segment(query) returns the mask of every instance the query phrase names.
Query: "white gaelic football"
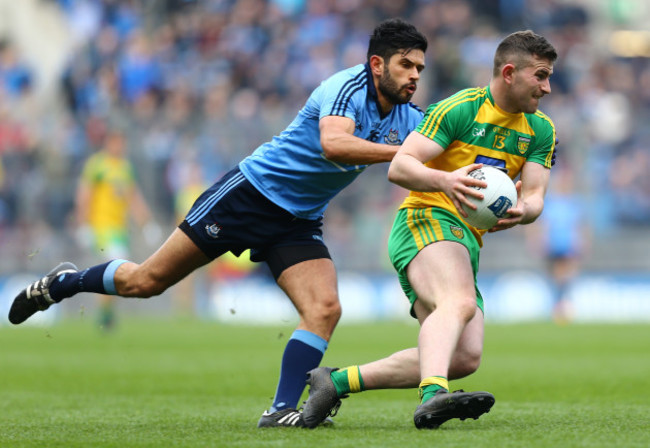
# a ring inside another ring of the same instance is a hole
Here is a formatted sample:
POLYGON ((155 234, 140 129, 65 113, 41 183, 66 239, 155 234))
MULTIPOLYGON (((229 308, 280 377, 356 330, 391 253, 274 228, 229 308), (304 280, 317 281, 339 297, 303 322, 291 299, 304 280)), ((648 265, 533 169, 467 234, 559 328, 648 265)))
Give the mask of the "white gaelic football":
POLYGON ((500 169, 486 165, 469 173, 468 176, 487 182, 487 188, 476 188, 485 195, 483 200, 478 199, 471 196, 467 196, 468 200, 478 207, 475 211, 464 205, 463 208, 468 215, 465 221, 478 229, 489 229, 493 227, 497 221, 507 215, 506 211, 517 205, 517 194, 514 182, 510 178, 505 172, 500 169))

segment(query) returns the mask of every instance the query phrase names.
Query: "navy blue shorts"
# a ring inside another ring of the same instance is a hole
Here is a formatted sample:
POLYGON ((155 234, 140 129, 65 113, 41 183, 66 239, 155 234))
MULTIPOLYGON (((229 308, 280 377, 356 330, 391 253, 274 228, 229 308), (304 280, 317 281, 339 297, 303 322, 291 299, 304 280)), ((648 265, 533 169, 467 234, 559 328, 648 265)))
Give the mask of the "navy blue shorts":
POLYGON ((229 251, 238 256, 246 249, 251 249, 251 261, 267 261, 276 279, 282 271, 293 264, 311 259, 331 258, 323 241, 322 226, 322 217, 316 220, 309 220, 296 217, 267 199, 248 181, 237 167, 227 173, 218 181, 200 195, 179 227, 209 258, 214 259, 229 251))

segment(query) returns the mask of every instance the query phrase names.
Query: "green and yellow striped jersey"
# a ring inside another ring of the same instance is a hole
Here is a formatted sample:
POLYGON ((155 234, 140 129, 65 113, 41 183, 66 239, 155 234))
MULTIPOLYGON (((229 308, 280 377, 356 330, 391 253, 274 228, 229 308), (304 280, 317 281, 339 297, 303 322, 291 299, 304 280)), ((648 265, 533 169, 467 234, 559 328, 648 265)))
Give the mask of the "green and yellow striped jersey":
POLYGON ((95 231, 117 230, 124 231, 128 229, 129 218, 128 214, 130 197, 135 186, 135 177, 132 165, 126 158, 116 157, 109 155, 103 150, 94 154, 87 160, 81 175, 83 180, 89 186, 91 195, 88 213, 88 221, 95 231))
MULTIPOLYGON (((429 106, 423 119, 415 131, 433 140, 445 148, 444 152, 434 159, 428 161, 425 165, 431 168, 450 172, 473 163, 481 163, 506 169, 509 176, 514 179, 518 176, 525 162, 536 162, 550 169, 555 142, 555 128, 551 120, 540 111, 530 114, 521 113, 513 114, 505 112, 496 105, 488 87, 461 90, 448 98, 429 106)), ((418 192, 412 191, 399 208, 417 208, 440 207, 460 216, 450 199, 443 192, 418 192)), ((486 231, 476 229, 468 225, 481 245, 482 241, 481 235, 486 231)))

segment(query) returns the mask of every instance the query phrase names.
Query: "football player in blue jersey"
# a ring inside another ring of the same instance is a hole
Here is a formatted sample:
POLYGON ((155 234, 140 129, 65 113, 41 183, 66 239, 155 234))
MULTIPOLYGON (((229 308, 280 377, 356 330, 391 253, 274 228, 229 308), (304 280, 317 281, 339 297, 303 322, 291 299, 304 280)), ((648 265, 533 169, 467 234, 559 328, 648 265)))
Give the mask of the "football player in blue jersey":
POLYGON ((341 313, 335 268, 322 237, 323 214, 330 200, 371 164, 391 161, 403 140, 421 121, 424 113, 410 102, 425 64, 426 38, 413 26, 399 19, 392 19, 378 24, 370 38, 366 63, 336 73, 316 88, 291 124, 281 133, 262 145, 200 196, 180 225, 157 251, 141 264, 119 258, 82 270, 68 262, 63 263, 26 288, 15 299, 8 315, 11 323, 20 324, 33 314, 80 292, 90 292, 127 297, 149 298, 160 294, 195 270, 227 252, 238 254, 250 248, 252 261, 267 263, 279 286, 291 300, 299 315, 299 324, 286 345, 275 397, 269 410, 264 412, 258 423, 258 427, 304 426, 302 415, 296 408, 306 384, 307 372, 319 365, 341 313))

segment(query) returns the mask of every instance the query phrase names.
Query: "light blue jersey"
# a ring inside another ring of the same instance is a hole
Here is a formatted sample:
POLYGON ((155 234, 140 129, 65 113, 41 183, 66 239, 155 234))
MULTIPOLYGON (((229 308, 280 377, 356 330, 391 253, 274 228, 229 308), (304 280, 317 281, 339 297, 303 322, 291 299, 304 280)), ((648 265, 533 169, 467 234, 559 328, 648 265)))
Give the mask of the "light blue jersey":
POLYGON ((259 147, 239 164, 240 169, 253 186, 274 203, 297 217, 307 219, 318 219, 324 212, 330 200, 340 191, 352 182, 369 165, 352 165, 334 162, 326 159, 320 143, 319 120, 326 116, 346 116, 356 123, 355 136, 369 141, 399 146, 409 133, 417 127, 424 113, 412 103, 395 105, 388 115, 381 117, 375 88, 368 64, 353 67, 339 72, 324 81, 316 88, 291 124, 279 135, 259 147))

